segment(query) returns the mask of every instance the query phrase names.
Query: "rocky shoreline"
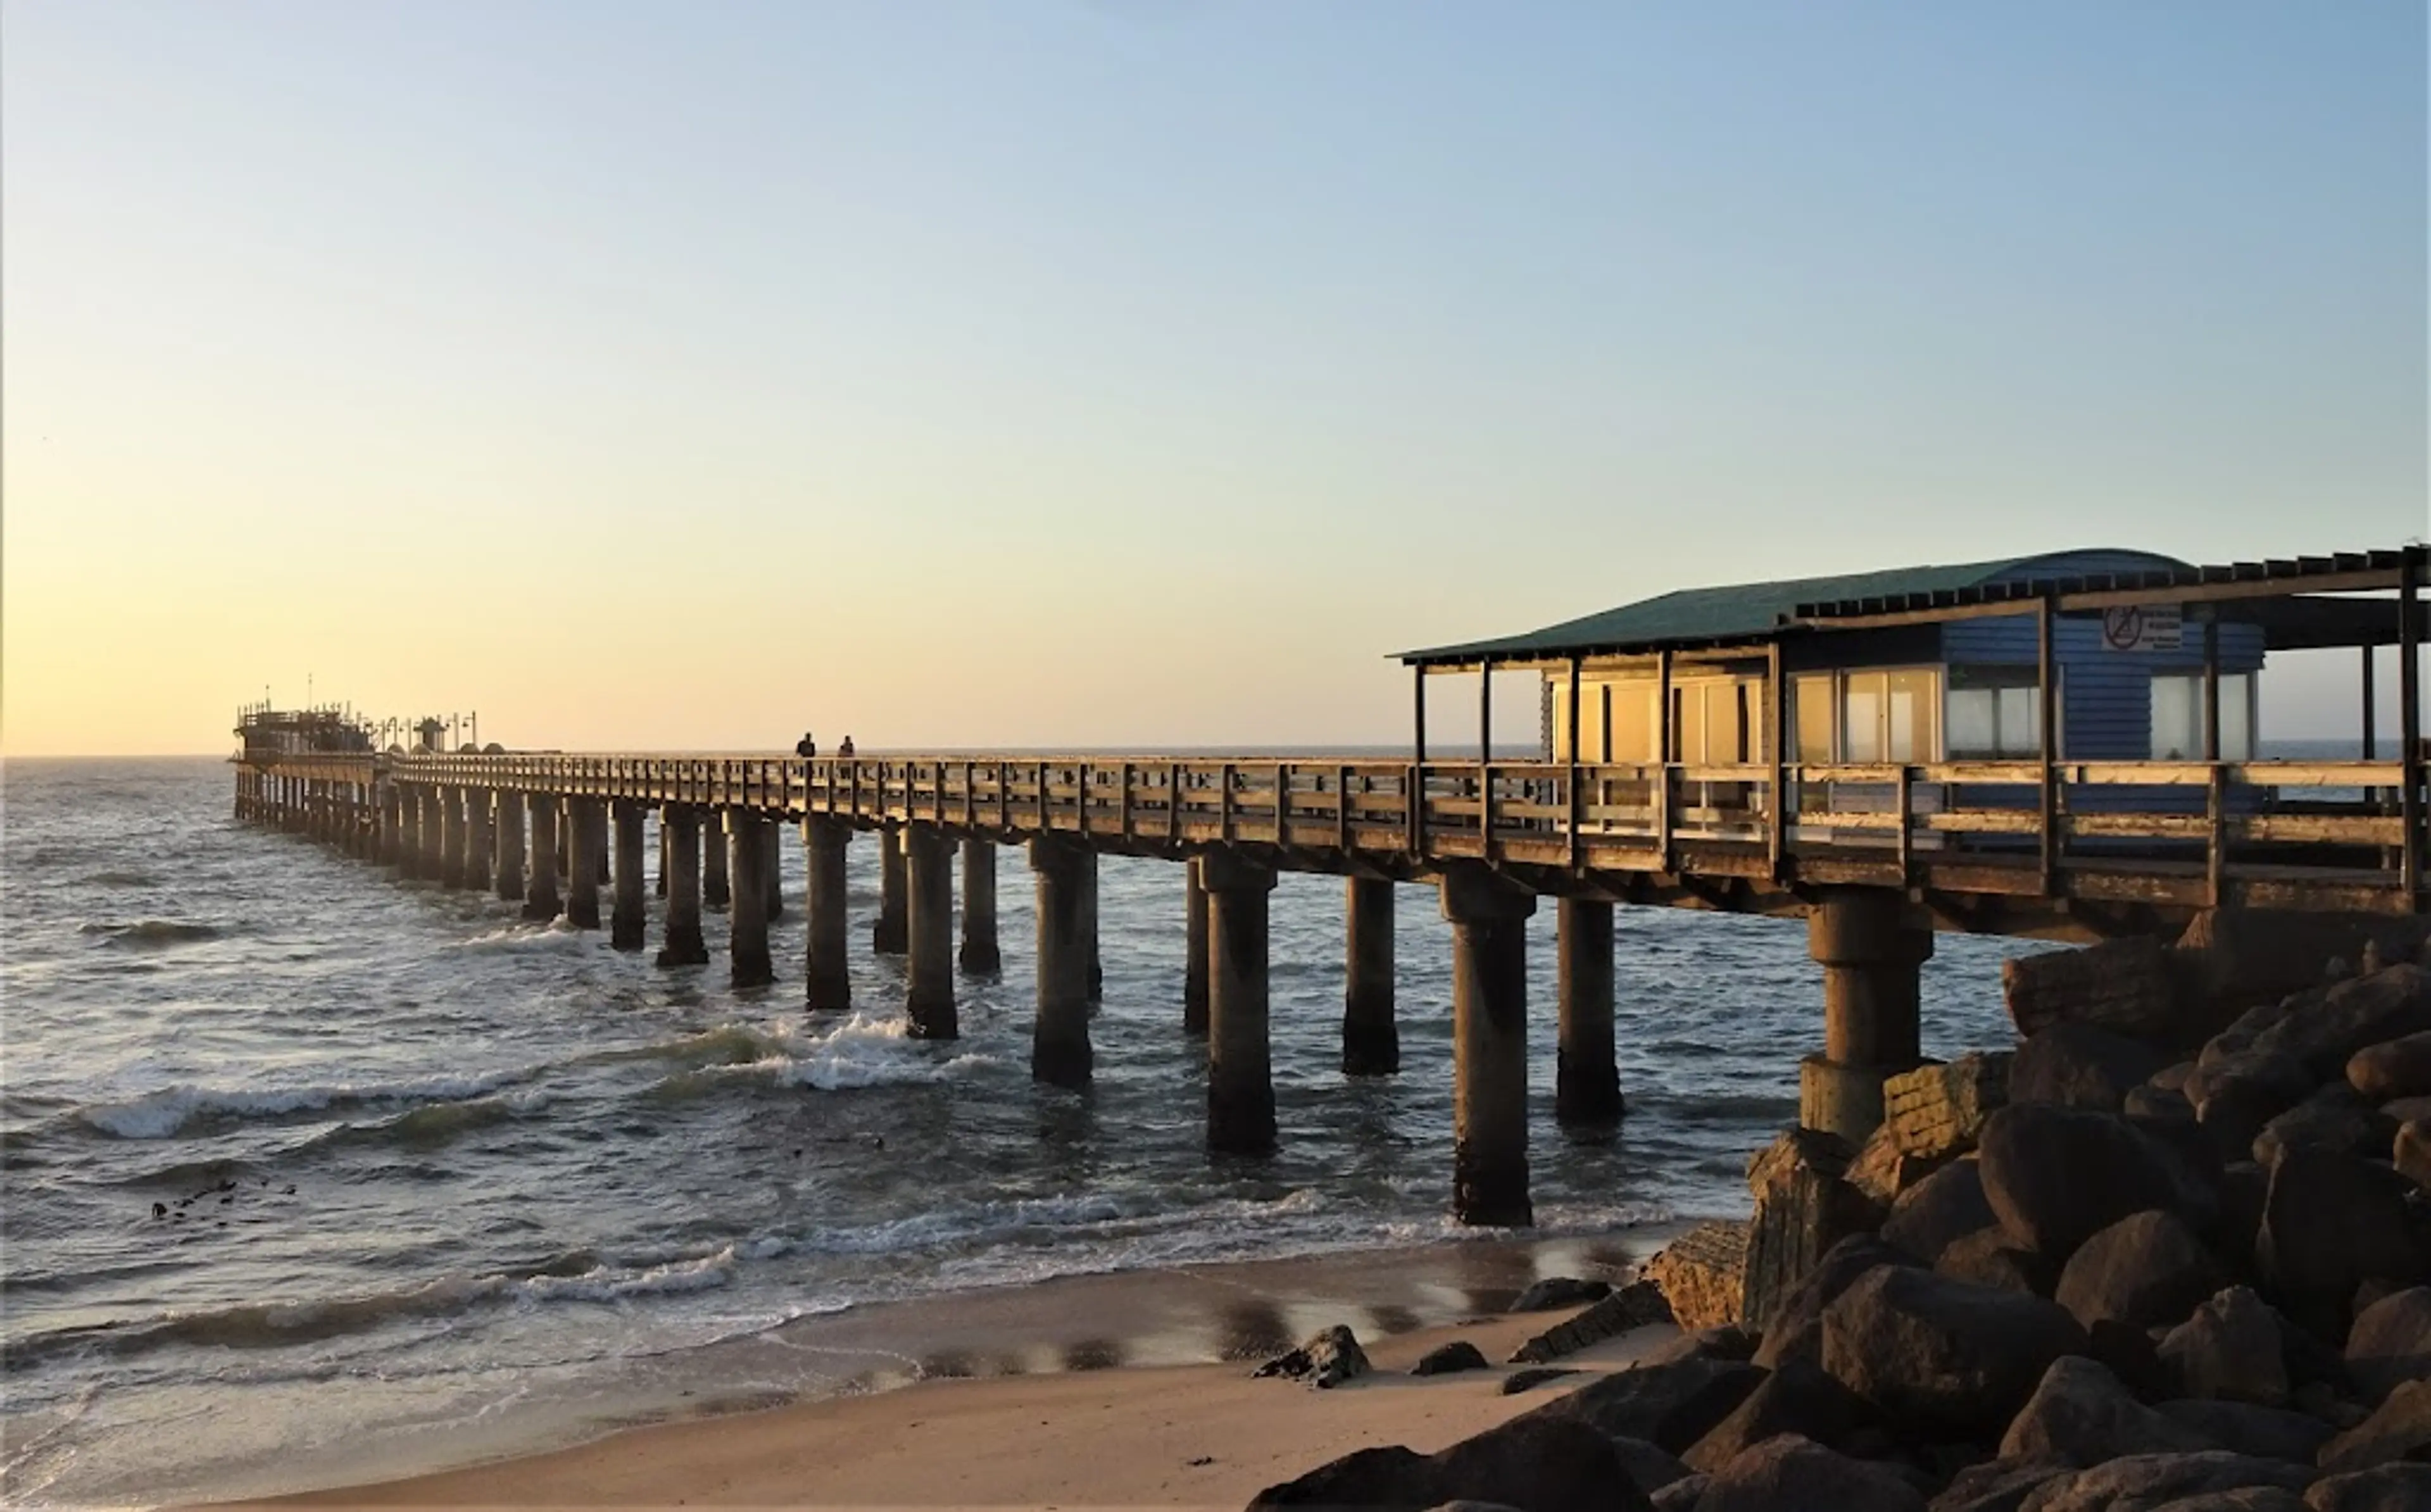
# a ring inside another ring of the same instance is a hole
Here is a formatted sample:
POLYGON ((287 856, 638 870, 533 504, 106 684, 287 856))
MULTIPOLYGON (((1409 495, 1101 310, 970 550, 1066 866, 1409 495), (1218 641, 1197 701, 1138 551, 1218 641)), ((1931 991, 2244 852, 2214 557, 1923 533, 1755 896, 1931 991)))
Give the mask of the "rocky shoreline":
MULTIPOLYGON (((2003 983, 2018 1042, 1888 1079, 1883 1125, 1859 1148, 1813 1130, 1787 1132, 1749 1162, 1753 1217, 1693 1229, 1651 1262, 1640 1278, 1530 1341, 1517 1357, 1539 1363, 1658 1316, 1684 1330, 1668 1349, 1431 1456, 1399 1447, 1364 1449, 1264 1492, 1251 1505, 1426 1508, 1461 1501, 1548 1512, 1575 1508, 1770 1512, 2417 1512, 2431 1508, 2431 921, 2219 912, 2199 918, 2174 945, 2141 938, 2007 962, 2003 983)), ((1355 1340, 1327 1338, 1328 1383, 1358 1373, 1355 1340)))

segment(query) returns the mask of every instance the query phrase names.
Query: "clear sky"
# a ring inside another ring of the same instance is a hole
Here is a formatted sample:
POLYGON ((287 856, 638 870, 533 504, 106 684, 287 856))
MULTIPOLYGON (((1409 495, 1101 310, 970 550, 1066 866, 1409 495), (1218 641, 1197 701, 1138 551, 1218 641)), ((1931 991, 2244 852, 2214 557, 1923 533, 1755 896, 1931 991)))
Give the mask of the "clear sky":
MULTIPOLYGON (((479 709, 484 738, 570 748, 787 745, 805 724, 869 745, 1393 741, 1405 736, 1407 681, 1383 652, 1524 628, 1684 585, 2109 543, 2214 560, 2389 544, 2425 533, 2425 21, 2421 4, 280 4, 9 0, 0 13, 0 488, 6 489, 0 740, 11 754, 219 750, 241 700, 344 697, 382 712, 479 709)), ((2344 726, 2354 674, 2266 689, 2266 734, 2344 726)))

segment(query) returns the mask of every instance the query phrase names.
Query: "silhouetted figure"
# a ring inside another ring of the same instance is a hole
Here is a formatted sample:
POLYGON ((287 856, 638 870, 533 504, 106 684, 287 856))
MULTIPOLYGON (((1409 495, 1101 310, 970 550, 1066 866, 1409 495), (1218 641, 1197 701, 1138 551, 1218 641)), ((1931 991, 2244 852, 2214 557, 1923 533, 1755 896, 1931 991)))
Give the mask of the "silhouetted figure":
POLYGON ((816 743, 812 734, 806 731, 796 747, 797 756, 804 758, 814 758, 817 754, 816 743))
POLYGON ((850 758, 855 755, 855 747, 852 738, 848 735, 843 739, 837 749, 838 757, 850 758))

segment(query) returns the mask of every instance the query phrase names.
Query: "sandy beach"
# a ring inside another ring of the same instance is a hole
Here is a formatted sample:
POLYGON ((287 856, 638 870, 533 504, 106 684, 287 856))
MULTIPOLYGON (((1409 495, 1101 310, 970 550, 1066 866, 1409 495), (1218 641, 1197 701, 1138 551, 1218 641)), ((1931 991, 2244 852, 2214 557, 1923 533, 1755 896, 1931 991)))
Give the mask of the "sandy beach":
MULTIPOLYGON (((964 1349, 930 1365, 995 1373, 892 1382, 880 1372, 853 1394, 747 1411, 715 1411, 627 1427, 589 1441, 400 1477, 336 1461, 321 1468, 329 1487, 229 1506, 1240 1506, 1260 1489, 1361 1446, 1399 1443, 1431 1452, 1546 1401, 1574 1382, 1556 1381, 1510 1397, 1500 1393, 1510 1368, 1422 1378, 1407 1373, 1424 1353, 1451 1338, 1470 1339, 1493 1361, 1570 1313, 1504 1314, 1515 1288, 1539 1274, 1617 1274, 1657 1246, 1663 1235, 1651 1231, 1597 1241, 1454 1243, 1401 1252, 1081 1278, 819 1321, 840 1349, 890 1333, 904 1343, 963 1314, 964 1349), (1285 1334, 1297 1337, 1336 1321, 1355 1328, 1376 1368, 1372 1375, 1328 1392, 1250 1374, 1251 1361, 1285 1334), (1213 1350, 1224 1359, 1160 1364, 1179 1352, 1213 1350), (1082 1333, 1100 1340, 1094 1354, 1070 1342, 1082 1333)), ((1562 1362, 1588 1370, 1612 1370, 1672 1336, 1668 1325, 1634 1331, 1562 1362)))

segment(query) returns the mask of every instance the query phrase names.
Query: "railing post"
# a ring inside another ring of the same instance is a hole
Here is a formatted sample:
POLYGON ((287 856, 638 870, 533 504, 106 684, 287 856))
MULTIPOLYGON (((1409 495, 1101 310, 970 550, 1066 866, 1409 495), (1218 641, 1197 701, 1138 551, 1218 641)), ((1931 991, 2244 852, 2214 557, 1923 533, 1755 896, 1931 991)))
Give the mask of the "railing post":
POLYGON ((1343 765, 1336 770, 1337 849, 1347 857, 1352 853, 1351 768, 1343 765))
POLYGON ((1768 722, 1768 858, 1771 879, 1777 883, 1782 875, 1789 812, 1786 770, 1789 733, 1786 727, 1787 703, 1780 643, 1776 640, 1768 645, 1768 690, 1769 704, 1768 722))
POLYGON ((2038 799, 2038 847, 2041 893, 2047 897, 2054 895, 2059 851, 2058 837, 2057 745, 2055 736, 2057 710, 2055 681, 2057 664, 2054 649, 2055 603, 2048 592, 2037 600, 2036 622, 2037 655, 2038 740, 2040 748, 2040 774, 2038 799))
POLYGON ((2422 586, 2424 562, 2431 548, 2410 546, 2404 549, 2399 572, 2400 743, 2402 794, 2400 804, 2403 844, 2400 861, 2400 881, 2408 912, 2423 910, 2423 788, 2425 779, 2420 665, 2423 630, 2418 595, 2422 586))
POLYGON ((1287 849, 1291 843, 1291 769, 1289 763, 1278 763, 1275 772, 1275 842, 1279 849, 1287 849))
POLYGON ((1913 873, 1912 861, 1912 769, 1904 763, 1899 767, 1896 794, 1898 822, 1897 834, 1897 851, 1902 889, 1910 886, 1913 873))

